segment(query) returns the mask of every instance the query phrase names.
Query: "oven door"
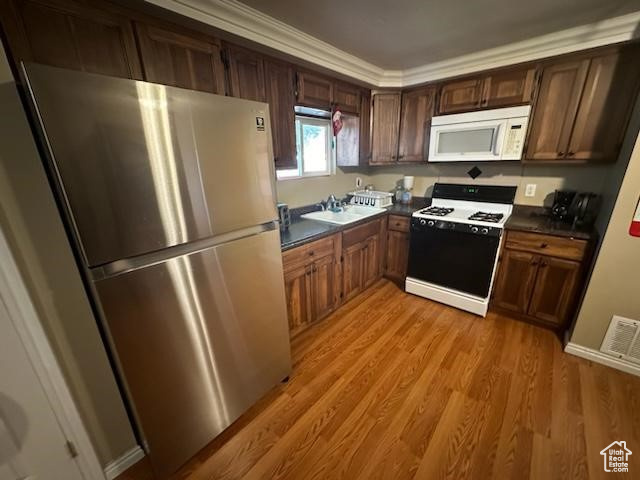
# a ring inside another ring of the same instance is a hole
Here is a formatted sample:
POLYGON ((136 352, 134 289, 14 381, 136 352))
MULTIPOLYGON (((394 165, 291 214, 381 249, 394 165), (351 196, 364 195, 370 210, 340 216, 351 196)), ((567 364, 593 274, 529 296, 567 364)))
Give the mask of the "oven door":
POLYGON ((481 298, 488 298, 500 242, 500 231, 495 235, 481 235, 464 231, 438 228, 417 225, 412 221, 408 270, 408 277, 442 287, 450 289, 481 298))
POLYGON ((431 127, 429 161, 491 161, 500 160, 505 127, 505 120, 474 121, 474 122, 437 125, 431 127))

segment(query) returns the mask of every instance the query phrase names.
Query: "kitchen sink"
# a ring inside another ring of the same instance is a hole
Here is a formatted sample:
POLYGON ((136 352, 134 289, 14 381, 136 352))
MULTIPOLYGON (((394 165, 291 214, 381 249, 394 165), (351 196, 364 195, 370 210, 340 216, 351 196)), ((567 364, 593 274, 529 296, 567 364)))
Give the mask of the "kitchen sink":
POLYGON ((302 218, 341 225, 349 224, 380 213, 386 210, 382 208, 360 206, 354 205, 349 205, 339 212, 334 212, 329 210, 312 212, 310 213, 301 215, 302 218))

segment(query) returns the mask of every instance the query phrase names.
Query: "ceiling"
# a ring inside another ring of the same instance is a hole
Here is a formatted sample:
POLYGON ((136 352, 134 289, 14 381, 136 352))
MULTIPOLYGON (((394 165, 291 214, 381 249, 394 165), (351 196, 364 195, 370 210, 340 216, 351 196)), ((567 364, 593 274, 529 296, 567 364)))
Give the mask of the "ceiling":
POLYGON ((372 64, 384 69, 408 69, 504 45, 640 10, 640 0, 537 0, 531 1, 491 0, 326 0, 313 2, 297 0, 239 0, 243 3, 372 64))

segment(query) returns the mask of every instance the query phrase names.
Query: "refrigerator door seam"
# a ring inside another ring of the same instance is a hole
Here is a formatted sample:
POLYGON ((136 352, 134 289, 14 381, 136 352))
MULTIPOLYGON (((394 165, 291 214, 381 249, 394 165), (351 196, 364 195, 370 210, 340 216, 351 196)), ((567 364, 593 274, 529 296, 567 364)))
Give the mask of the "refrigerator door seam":
POLYGON ((240 239, 266 232, 279 229, 279 225, 277 219, 273 221, 256 226, 246 228, 183 244, 178 245, 138 256, 119 260, 97 267, 91 268, 89 271, 92 282, 95 282, 133 271, 160 263, 172 258, 191 254, 240 239))

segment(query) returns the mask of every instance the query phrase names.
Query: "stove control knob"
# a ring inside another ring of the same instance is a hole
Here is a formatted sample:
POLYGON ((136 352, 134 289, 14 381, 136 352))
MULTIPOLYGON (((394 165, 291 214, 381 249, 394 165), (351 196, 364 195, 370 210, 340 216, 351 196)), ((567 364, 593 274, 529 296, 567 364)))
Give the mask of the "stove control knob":
POLYGON ((481 231, 482 234, 488 234, 489 230, 488 228, 483 228, 481 231))
POLYGON ((435 225, 435 222, 432 220, 431 220, 427 222, 427 225, 431 227, 435 225))
POLYGON ((471 230, 473 233, 477 233, 478 232, 478 228, 477 226, 473 226, 472 225, 471 230))
POLYGON ((422 219, 420 221, 420 225, 424 225, 422 226, 426 225, 427 221, 426 223, 426 220, 422 219))

